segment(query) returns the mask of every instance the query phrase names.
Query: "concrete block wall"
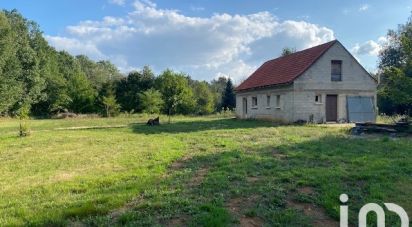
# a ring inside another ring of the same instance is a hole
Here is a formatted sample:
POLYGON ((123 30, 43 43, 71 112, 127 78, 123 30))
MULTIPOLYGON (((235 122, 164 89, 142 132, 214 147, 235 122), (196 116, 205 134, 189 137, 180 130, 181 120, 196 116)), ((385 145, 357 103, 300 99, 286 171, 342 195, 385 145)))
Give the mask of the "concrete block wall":
POLYGON ((290 114, 293 110, 293 91, 291 85, 290 87, 263 89, 252 91, 237 93, 236 98, 236 113, 237 117, 241 118, 264 119, 276 120, 288 122, 292 120, 292 116, 290 114), (243 113, 243 98, 247 98, 247 114, 246 117, 243 113), (252 98, 257 96, 257 106, 252 106, 252 98), (279 108, 276 103, 277 99, 277 95, 280 95, 280 103, 279 108), (270 97, 270 104, 271 105, 267 106, 267 98, 268 94, 270 97))
POLYGON ((351 96, 370 96, 374 97, 376 107, 376 95, 377 83, 359 64, 356 60, 340 43, 336 43, 313 64, 310 68, 294 81, 294 94, 295 115, 294 120, 307 120, 312 113, 316 122, 321 122, 326 120, 326 95, 337 95, 338 101, 337 105, 338 121, 342 122, 347 121, 347 116, 346 97, 351 96), (342 81, 331 81, 331 60, 342 60, 342 81), (322 104, 315 104, 315 95, 322 95, 322 104))
POLYGON ((284 87, 261 89, 245 92, 241 92, 237 93, 236 102, 236 113, 239 118, 268 118, 290 122, 301 120, 309 121, 312 115, 313 121, 318 123, 325 122, 326 118, 326 96, 329 94, 338 95, 338 110, 338 121, 342 122, 347 121, 346 97, 351 96, 365 96, 374 97, 376 108, 376 97, 377 83, 359 64, 356 60, 340 43, 336 43, 313 64, 313 65, 294 81, 292 85, 284 87), (331 60, 342 60, 342 81, 331 81, 331 60), (243 116, 243 97, 247 97, 248 107, 248 116, 243 116), (281 109, 275 109, 276 95, 281 94, 281 109), (258 104, 257 108, 251 108, 253 95, 258 97, 258 104), (271 101, 270 108, 266 108, 266 95, 271 94, 271 101), (321 103, 315 103, 315 95, 321 95, 321 103))

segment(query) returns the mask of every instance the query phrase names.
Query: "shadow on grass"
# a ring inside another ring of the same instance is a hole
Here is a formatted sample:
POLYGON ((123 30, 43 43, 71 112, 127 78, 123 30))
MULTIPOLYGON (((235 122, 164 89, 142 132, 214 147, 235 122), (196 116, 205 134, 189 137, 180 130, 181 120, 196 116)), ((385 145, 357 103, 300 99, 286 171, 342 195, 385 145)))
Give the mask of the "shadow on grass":
MULTIPOLYGON (((396 182, 408 175, 411 164, 403 158, 409 151, 401 150, 408 148, 406 143, 401 144, 391 157, 387 155, 387 149, 393 148, 397 141, 377 140, 359 140, 342 137, 327 136, 319 139, 279 146, 268 146, 257 149, 223 151, 218 153, 202 154, 178 161, 170 166, 170 175, 162 184, 148 189, 142 195, 143 199, 141 203, 121 216, 117 224, 122 225, 161 225, 168 226, 177 224, 181 226, 228 226, 250 220, 259 220, 271 226, 311 226, 315 217, 305 215, 300 211, 287 206, 287 201, 292 194, 297 201, 304 199, 304 203, 310 203, 325 208, 326 214, 337 222, 339 215, 339 195, 344 192, 350 195, 350 223, 357 224, 357 213, 360 207, 369 202, 378 202, 385 201, 394 189, 390 183, 396 182), (300 195, 299 188, 310 187, 314 189, 314 195, 300 195)), ((390 214, 386 222, 395 225, 399 224, 397 217, 390 214)))
MULTIPOLYGON (((344 192, 349 194, 351 223, 355 222, 356 216, 355 211, 367 202, 386 201, 393 190, 392 183, 406 178, 410 180, 412 159, 410 155, 412 146, 405 140, 371 139, 350 139, 343 136, 326 136, 319 138, 275 145, 251 146, 247 141, 236 149, 227 149, 217 146, 209 152, 196 151, 191 158, 178 160, 179 165, 170 164, 167 175, 152 177, 138 189, 130 189, 136 187, 145 177, 133 176, 125 179, 117 178, 115 183, 94 185, 92 189, 99 192, 99 198, 94 197, 66 207, 59 208, 64 219, 81 219, 85 224, 93 226, 110 226, 114 225, 145 226, 174 224, 178 226, 226 226, 240 222, 240 217, 259 218, 270 226, 310 226, 310 218, 287 206, 286 199, 291 192, 296 192, 298 188, 308 186, 313 187, 316 194, 304 199, 325 208, 329 216, 338 219, 339 195, 344 192), (137 192, 143 199, 132 206, 126 206, 127 211, 114 221, 110 215, 106 215, 108 209, 122 203, 123 199, 118 197, 121 190, 127 190, 128 194, 137 192), (232 202, 239 197, 240 203, 232 202)), ((143 125, 134 125, 133 130, 137 133, 153 134, 164 133, 180 133, 210 130, 251 128, 274 126, 270 123, 257 121, 240 121, 232 119, 222 119, 209 121, 181 122, 154 127, 143 125)), ((34 223, 39 224, 61 225, 65 224, 59 215, 55 221, 34 223)), ((388 218, 388 222, 396 224, 398 220, 388 218)), ((82 193, 74 186, 71 192, 82 193)), ((398 202, 396 198, 388 202, 398 202)))
POLYGON ((255 120, 240 120, 233 118, 231 119, 203 120, 201 121, 183 121, 167 124, 169 123, 163 123, 158 126, 149 126, 145 124, 133 124, 131 125, 133 132, 137 133, 144 134, 177 133, 186 133, 213 130, 243 129, 262 127, 273 127, 279 125, 271 122, 255 120))

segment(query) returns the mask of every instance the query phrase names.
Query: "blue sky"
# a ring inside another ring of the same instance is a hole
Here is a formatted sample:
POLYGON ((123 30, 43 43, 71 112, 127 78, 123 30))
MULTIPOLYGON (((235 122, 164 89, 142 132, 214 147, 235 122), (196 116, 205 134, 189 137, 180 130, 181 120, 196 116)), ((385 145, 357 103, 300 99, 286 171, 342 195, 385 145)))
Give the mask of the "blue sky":
POLYGON ((44 0, 40 1, 16 0, 10 1, 0 0, 0 8, 9 9, 16 8, 26 17, 39 23, 48 41, 59 50, 66 50, 73 54, 85 54, 95 60, 104 59, 111 60, 124 72, 140 68, 144 65, 149 65, 159 72, 166 68, 187 72, 196 79, 210 80, 218 76, 229 76, 240 82, 266 60, 277 57, 284 46, 293 47, 299 50, 337 38, 350 50, 366 69, 372 71, 376 69, 377 54, 384 43, 387 30, 405 22, 409 16, 412 9, 412 0, 376 1, 273 1, 266 0, 256 1, 249 0, 227 1, 186 0, 176 1, 161 0, 157 1, 141 0, 44 0))

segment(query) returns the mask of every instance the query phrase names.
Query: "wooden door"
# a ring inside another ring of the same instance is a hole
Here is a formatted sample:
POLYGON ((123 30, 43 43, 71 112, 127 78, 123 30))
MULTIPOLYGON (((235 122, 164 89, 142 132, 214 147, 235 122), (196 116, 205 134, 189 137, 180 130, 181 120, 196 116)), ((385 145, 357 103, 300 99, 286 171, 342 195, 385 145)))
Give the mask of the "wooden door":
POLYGON ((337 120, 337 95, 327 95, 326 98, 326 121, 328 122, 332 122, 330 121, 336 122, 337 120))

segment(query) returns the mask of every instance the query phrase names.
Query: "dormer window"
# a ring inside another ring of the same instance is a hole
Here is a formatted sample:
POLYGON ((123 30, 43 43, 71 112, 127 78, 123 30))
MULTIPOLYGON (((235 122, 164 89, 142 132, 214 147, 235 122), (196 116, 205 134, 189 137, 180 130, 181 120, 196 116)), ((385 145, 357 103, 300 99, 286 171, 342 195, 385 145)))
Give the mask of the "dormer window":
POLYGON ((331 81, 342 81, 342 61, 340 60, 332 60, 331 63, 331 81))

